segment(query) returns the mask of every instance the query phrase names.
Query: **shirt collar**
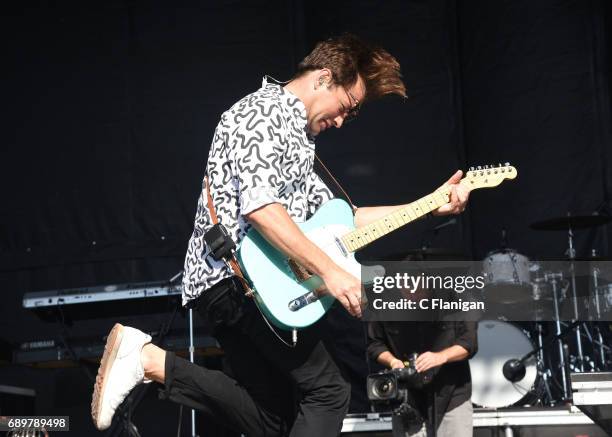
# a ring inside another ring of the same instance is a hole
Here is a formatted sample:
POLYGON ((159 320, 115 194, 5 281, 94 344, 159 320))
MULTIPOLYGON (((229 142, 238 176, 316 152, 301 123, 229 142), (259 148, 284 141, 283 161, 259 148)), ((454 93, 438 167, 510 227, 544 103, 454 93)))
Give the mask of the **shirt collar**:
POLYGON ((294 118, 298 127, 306 131, 307 121, 307 112, 304 103, 296 96, 284 88, 283 85, 289 82, 284 82, 278 81, 270 76, 267 75, 263 77, 262 86, 263 88, 272 87, 276 90, 282 101, 294 118))

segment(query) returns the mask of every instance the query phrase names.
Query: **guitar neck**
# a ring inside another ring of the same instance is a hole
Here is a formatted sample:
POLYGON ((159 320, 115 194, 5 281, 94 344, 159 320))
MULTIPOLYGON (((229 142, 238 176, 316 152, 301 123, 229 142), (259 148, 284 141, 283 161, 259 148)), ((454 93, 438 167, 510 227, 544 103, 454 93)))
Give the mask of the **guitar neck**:
MULTIPOLYGON (((342 242, 349 251, 354 252, 397 229, 417 219, 449 202, 450 194, 450 189, 447 185, 418 200, 396 210, 378 220, 356 229, 348 233, 341 238, 342 242)), ((503 165, 479 167, 475 169, 471 168, 459 183, 468 187, 472 190, 482 188, 491 188, 497 186, 506 179, 515 179, 518 171, 508 163, 503 165)))
POLYGON ((398 229, 409 223, 418 219, 430 212, 449 202, 450 189, 445 186, 409 204, 394 211, 378 220, 358 228, 346 234, 341 238, 346 248, 352 252, 354 252, 362 248, 376 240, 398 229))

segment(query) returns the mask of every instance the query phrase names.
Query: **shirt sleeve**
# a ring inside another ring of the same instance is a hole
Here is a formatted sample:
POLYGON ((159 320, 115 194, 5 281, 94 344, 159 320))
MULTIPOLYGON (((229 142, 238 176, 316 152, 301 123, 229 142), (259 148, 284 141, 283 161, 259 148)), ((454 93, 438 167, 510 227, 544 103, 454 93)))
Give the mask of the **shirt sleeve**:
POLYGON ((376 362, 379 355, 386 351, 390 351, 387 345, 387 340, 385 332, 381 322, 368 322, 367 329, 368 334, 367 341, 367 352, 368 356, 372 362, 376 362))
POLYGON ((477 322, 463 321, 465 322, 457 322, 455 327, 456 331, 456 338, 454 344, 464 347, 468 352, 468 359, 470 359, 476 354, 478 350, 477 331, 477 322))
POLYGON ((322 180, 314 170, 308 177, 308 208, 309 216, 313 215, 320 206, 335 197, 329 188, 322 180))
POLYGON ((235 167, 238 182, 240 211, 243 216, 267 204, 280 202, 280 194, 290 183, 290 174, 286 174, 283 170, 284 155, 288 147, 285 133, 286 127, 283 122, 282 114, 277 102, 265 100, 245 101, 243 107, 230 115, 229 153, 235 167))

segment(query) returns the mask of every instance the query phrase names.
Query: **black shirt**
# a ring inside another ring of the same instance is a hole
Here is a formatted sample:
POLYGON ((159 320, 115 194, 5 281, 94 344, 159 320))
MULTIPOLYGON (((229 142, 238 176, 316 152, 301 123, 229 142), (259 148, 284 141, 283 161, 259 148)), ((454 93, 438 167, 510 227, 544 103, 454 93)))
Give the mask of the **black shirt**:
MULTIPOLYGON (((368 354, 371 360, 375 361, 382 352, 389 351, 400 360, 407 360, 409 355, 414 352, 419 354, 428 351, 437 352, 457 344, 467 350, 470 358, 477 352, 477 322, 369 322, 368 327, 368 354)), ((471 377, 469 365, 467 360, 463 360, 444 364, 437 369, 431 383, 425 386, 423 390, 412 390, 410 394, 416 407, 426 419, 435 416, 435 427, 439 425, 444 414, 467 401, 471 398, 471 377), (429 400, 434 397, 433 405, 429 400)))

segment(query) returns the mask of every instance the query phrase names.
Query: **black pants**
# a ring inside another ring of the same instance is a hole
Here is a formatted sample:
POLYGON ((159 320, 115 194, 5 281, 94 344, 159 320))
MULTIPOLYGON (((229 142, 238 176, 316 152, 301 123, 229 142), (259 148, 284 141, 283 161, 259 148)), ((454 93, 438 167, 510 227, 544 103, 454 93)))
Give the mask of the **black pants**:
POLYGON ((291 349, 280 342, 269 329, 259 312, 250 300, 245 302, 240 287, 232 280, 226 280, 206 293, 206 300, 198 303, 197 311, 211 322, 215 328, 214 334, 224 351, 230 367, 236 379, 231 378, 223 373, 195 365, 171 352, 167 352, 165 367, 165 387, 162 397, 198 410, 248 436, 335 436, 339 434, 349 403, 350 387, 343 379, 320 339, 316 326, 300 331, 297 346, 291 349), (294 402, 296 391, 298 395, 298 403, 294 402))

